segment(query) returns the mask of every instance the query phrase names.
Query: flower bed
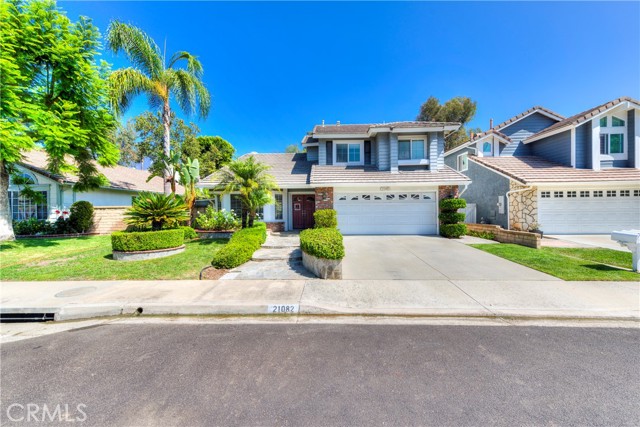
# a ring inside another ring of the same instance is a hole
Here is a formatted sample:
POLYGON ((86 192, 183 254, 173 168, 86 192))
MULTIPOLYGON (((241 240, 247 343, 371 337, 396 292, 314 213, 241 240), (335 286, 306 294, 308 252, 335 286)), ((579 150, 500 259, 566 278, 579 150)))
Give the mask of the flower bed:
POLYGON ((222 268, 227 269, 234 268, 250 260, 253 254, 266 240, 266 225, 261 222, 255 224, 254 227, 241 229, 233 234, 229 242, 223 248, 216 252, 212 261, 212 265, 216 268, 222 268))

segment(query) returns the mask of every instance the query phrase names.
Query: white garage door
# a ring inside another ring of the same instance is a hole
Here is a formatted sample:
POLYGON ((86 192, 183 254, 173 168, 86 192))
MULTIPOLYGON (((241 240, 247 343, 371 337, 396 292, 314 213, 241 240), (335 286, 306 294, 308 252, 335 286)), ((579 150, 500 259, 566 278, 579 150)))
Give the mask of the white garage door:
POLYGON ((567 189, 561 190, 540 191, 538 210, 538 219, 542 230, 548 234, 588 234, 609 233, 614 230, 640 228, 640 190, 629 189, 625 190, 578 190, 567 189))
POLYGON ((436 192, 357 192, 337 193, 334 199, 334 206, 338 215, 338 227, 343 234, 437 234, 437 226, 436 192))

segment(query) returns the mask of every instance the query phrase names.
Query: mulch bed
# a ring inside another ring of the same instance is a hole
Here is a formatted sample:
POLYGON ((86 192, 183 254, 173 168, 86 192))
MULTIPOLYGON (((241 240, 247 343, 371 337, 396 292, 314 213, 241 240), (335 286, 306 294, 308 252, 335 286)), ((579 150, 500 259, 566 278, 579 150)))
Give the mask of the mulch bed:
POLYGON ((211 266, 202 271, 201 276, 201 280, 216 280, 218 279, 228 272, 230 270, 222 269, 217 269, 211 266))

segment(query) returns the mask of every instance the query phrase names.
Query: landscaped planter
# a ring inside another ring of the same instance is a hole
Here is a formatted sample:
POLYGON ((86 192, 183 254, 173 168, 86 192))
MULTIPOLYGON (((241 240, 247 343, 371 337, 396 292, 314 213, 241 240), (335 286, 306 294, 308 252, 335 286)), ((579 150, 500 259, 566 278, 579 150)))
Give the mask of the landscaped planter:
POLYGON ((342 279, 342 260, 336 260, 321 258, 319 258, 302 251, 302 259, 304 267, 318 277, 322 279, 342 279))
POLYGON ((148 260, 152 259, 161 258, 184 252, 186 246, 184 245, 178 247, 172 248, 152 250, 142 251, 133 251, 129 252, 119 251, 112 251, 113 257, 114 260, 123 261, 135 261, 148 260))
POLYGON ((201 230, 195 229, 196 233, 198 234, 198 238, 203 239, 228 239, 232 236, 235 231, 219 231, 205 230, 201 230))
POLYGON ((73 233, 71 234, 58 234, 36 235, 16 235, 15 238, 18 239, 24 239, 45 238, 74 238, 83 237, 96 236, 100 233, 73 233))

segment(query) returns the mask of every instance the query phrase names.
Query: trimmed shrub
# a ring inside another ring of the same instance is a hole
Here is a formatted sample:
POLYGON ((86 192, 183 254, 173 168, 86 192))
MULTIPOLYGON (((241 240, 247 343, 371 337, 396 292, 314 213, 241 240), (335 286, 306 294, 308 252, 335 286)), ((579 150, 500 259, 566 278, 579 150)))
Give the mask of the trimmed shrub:
POLYGON ((338 260, 344 258, 345 254, 343 238, 338 229, 334 228, 318 228, 303 230, 300 234, 301 249, 308 254, 320 258, 338 260))
POLYGON ((115 251, 122 251, 126 252, 152 250, 180 247, 184 241, 184 231, 181 229, 170 229, 166 230, 141 232, 115 232, 111 234, 112 248, 115 251))
POLYGON ((184 231, 184 240, 190 240, 198 238, 198 234, 196 232, 192 227, 186 226, 182 226, 178 228, 184 231))
POLYGON ((491 232, 485 231, 484 231, 467 230, 467 235, 471 236, 485 239, 490 240, 494 240, 495 238, 495 234, 491 232))
POLYGON ((69 219, 71 227, 80 233, 85 233, 93 226, 94 208, 90 202, 86 201, 79 201, 72 204, 70 208, 70 214, 69 219))
POLYGON ((461 223, 457 224, 444 224, 440 225, 440 232, 442 236, 450 238, 458 238, 466 234, 467 230, 466 224, 461 223))
POLYGON ((458 198, 450 198, 448 199, 442 199, 439 205, 441 211, 456 211, 459 209, 466 207, 466 200, 458 198))
POLYGON ((228 269, 233 268, 245 263, 251 259, 253 254, 266 240, 266 223, 258 222, 252 227, 242 229, 234 233, 228 243, 222 248, 215 253, 212 262, 212 267, 228 269))
POLYGON ((440 224, 440 234, 445 237, 450 238, 458 238, 465 234, 466 234, 467 228, 466 224, 461 223, 465 218, 465 213, 457 213, 458 209, 465 208, 467 203, 464 199, 452 198, 448 199, 442 199, 439 204, 441 213, 439 214, 440 224))
POLYGON ((78 231, 73 227, 69 218, 64 218, 63 216, 59 216, 57 220, 53 224, 53 234, 72 234, 78 231))
POLYGON ((53 226, 49 221, 45 220, 39 220, 35 218, 31 218, 24 220, 17 220, 13 221, 13 227, 15 235, 32 235, 49 234, 53 234, 55 230, 53 226))
POLYGON ((333 209, 322 209, 314 212, 315 228, 337 228, 338 224, 337 217, 337 212, 333 209))
POLYGON ((447 224, 455 224, 464 221, 466 215, 464 213, 452 212, 443 212, 439 214, 439 218, 442 223, 447 224))

